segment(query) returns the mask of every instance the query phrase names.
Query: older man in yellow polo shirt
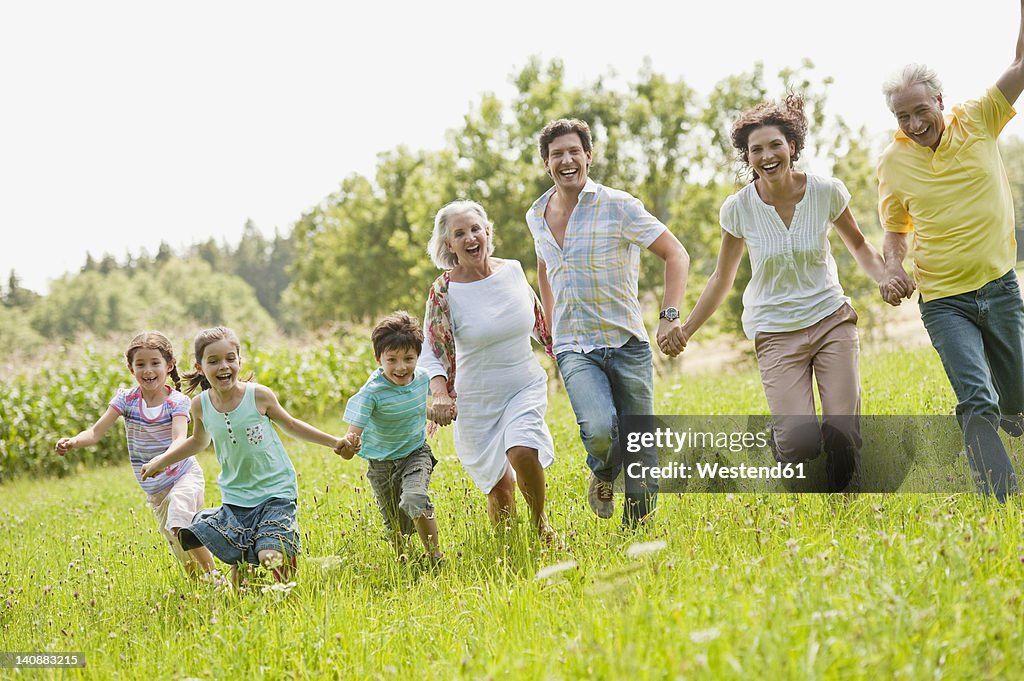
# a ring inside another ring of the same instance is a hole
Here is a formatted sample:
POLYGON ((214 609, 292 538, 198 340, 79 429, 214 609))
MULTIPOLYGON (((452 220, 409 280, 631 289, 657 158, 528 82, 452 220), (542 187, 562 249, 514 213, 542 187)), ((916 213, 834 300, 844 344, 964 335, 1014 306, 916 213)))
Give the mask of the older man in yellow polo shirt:
POLYGON ((908 65, 882 88, 900 128, 879 161, 879 214, 885 231, 884 252, 890 285, 883 284, 882 295, 891 304, 900 304, 899 291, 913 291, 902 265, 911 232, 914 236, 914 269, 923 321, 958 399, 956 410, 963 433, 968 462, 981 491, 993 494, 1001 501, 1016 489, 1016 475, 998 432, 999 425, 1015 437, 1023 433, 1021 415, 1024 410, 1024 305, 1014 268, 1016 261, 1013 207, 1009 184, 997 146, 997 136, 1015 113, 1013 105, 1024 88, 1024 4, 1021 0, 1021 19, 1014 62, 980 98, 955 107, 945 116, 941 85, 934 71, 922 65, 908 65))

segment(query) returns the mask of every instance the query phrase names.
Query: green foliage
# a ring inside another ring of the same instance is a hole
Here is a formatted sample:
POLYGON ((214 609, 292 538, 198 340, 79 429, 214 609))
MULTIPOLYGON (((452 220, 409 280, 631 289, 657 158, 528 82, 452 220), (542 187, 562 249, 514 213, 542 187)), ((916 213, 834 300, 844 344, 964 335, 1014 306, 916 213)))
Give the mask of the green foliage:
POLYGON ((98 335, 129 334, 148 328, 171 330, 219 325, 236 326, 248 335, 260 337, 271 333, 276 325, 257 300, 251 288, 238 277, 213 271, 207 263, 198 259, 186 260, 170 256, 165 262, 145 271, 112 269, 105 274, 101 268, 63 277, 52 283, 50 294, 31 307, 28 314, 36 333, 51 339, 73 339, 86 332, 98 335))
POLYGON ((0 482, 16 475, 67 475, 80 464, 111 463, 127 459, 122 424, 93 448, 74 450, 67 457, 59 457, 53 449, 59 437, 70 437, 91 425, 103 413, 118 387, 129 385, 132 379, 124 364, 90 354, 71 362, 60 355, 51 358, 52 364, 44 371, 23 373, 4 381, 4 389, 0 394, 0 482))
MULTIPOLYGON (((430 488, 447 563, 434 573, 397 557, 385 539, 361 461, 344 462, 322 447, 284 440, 299 475, 299 520, 304 547, 296 584, 288 593, 272 591, 266 574, 256 574, 245 593, 228 592, 186 578, 172 556, 127 466, 84 472, 74 480, 20 480, 0 488, 0 529, 7 549, 0 577, 0 635, 10 651, 79 651, 88 665, 67 675, 79 679, 225 678, 580 679, 1017 679, 1024 634, 1020 621, 1022 504, 1018 495, 1002 506, 974 495, 916 495, 662 494, 654 522, 631 533, 593 517, 586 505, 584 454, 568 401, 559 393, 548 411, 557 459, 546 471, 549 518, 568 543, 568 552, 546 550, 530 537, 523 502, 509 530, 494 531, 486 517, 486 500, 463 472, 446 431, 433 447, 439 461, 430 488)), ((954 404, 931 348, 865 357, 866 402, 892 414, 954 404)), ((735 374, 688 377, 657 396, 667 412, 734 413, 763 406, 756 374, 748 369, 735 374)), ((207 452, 199 457, 207 479, 206 505, 218 506, 217 464, 207 452)), ((335 418, 323 425, 334 433, 342 427, 335 418)))
MULTIPOLYGON (((22 372, 5 381, 0 397, 0 481, 19 475, 66 475, 76 470, 79 464, 118 463, 126 459, 127 453, 122 422, 94 447, 74 450, 62 458, 54 453, 57 438, 72 436, 92 425, 103 412, 118 388, 134 386, 134 380, 124 365, 122 356, 101 356, 91 352, 74 357, 63 351, 50 358, 47 369, 22 372)), ((298 349, 286 347, 268 351, 255 350, 247 339, 243 339, 243 376, 251 370, 255 380, 270 387, 288 411, 302 418, 340 417, 346 400, 363 384, 376 365, 367 331, 355 331, 336 340, 298 349)), ((189 365, 190 355, 188 345, 178 352, 180 366, 189 365)))
MULTIPOLYGON (((690 253, 696 281, 703 281, 713 271, 720 240, 718 213, 722 202, 735 188, 736 173, 727 133, 735 116, 775 91, 798 90, 804 95, 812 128, 808 153, 819 152, 829 129, 824 107, 829 79, 811 79, 812 63, 781 71, 773 88, 759 63, 750 72, 722 80, 704 100, 682 80, 669 79, 646 62, 632 83, 620 87, 611 73, 574 88, 566 82, 563 64, 533 58, 512 79, 517 94, 507 103, 485 93, 457 129, 449 132, 443 150, 413 152, 404 148, 381 154, 375 179, 353 176, 296 224, 293 281, 285 297, 308 326, 318 327, 336 320, 368 320, 399 307, 419 313, 430 281, 437 275, 425 252, 435 212, 448 201, 463 197, 481 202, 495 226, 495 254, 522 261, 531 272, 535 261, 533 243, 523 216, 533 201, 551 186, 537 148, 537 135, 547 121, 571 115, 588 121, 594 134, 594 160, 590 175, 598 181, 632 193, 677 234, 690 253)), ((659 299, 664 267, 656 257, 642 258, 641 291, 659 299)), ((719 324, 728 329, 739 329, 739 296, 750 274, 747 265, 719 324)))

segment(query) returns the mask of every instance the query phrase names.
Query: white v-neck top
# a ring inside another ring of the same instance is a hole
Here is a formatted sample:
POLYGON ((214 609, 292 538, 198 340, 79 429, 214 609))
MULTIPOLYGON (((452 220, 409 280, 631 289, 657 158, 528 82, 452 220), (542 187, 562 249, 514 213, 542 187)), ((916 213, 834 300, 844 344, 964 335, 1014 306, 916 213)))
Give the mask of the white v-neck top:
POLYGON ((840 180, 807 173, 807 184, 804 196, 797 204, 789 228, 785 225, 773 206, 766 204, 757 193, 754 183, 749 184, 726 200, 720 211, 720 222, 723 229, 734 236, 744 239, 750 258, 752 275, 743 295, 742 327, 749 339, 759 332, 783 332, 804 329, 833 313, 848 301, 840 284, 828 237, 833 221, 846 210, 850 197, 848 190, 840 180))

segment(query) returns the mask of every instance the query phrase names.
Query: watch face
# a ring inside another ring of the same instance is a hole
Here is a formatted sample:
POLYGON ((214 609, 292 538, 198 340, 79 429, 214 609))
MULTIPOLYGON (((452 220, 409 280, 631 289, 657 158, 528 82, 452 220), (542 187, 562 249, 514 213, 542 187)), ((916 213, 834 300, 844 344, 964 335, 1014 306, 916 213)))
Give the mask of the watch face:
POLYGON ((667 320, 673 321, 679 318, 679 313, 678 309, 670 307, 662 310, 659 317, 667 320))

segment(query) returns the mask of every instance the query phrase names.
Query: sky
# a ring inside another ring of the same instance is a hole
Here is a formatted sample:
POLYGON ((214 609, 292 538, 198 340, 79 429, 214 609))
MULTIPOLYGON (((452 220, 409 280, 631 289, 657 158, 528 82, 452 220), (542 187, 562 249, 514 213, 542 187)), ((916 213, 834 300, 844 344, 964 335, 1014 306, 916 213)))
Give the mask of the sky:
MULTIPOLYGON (((1013 60, 1020 6, 1008 0, 978 0, 951 20, 943 4, 888 0, 835 3, 819 0, 725 0, 721 2, 594 1, 561 6, 552 2, 487 3, 438 0, 434 3, 248 2, 55 2, 36 0, 0 6, 0 283, 15 269, 24 286, 45 294, 51 280, 81 267, 87 254, 155 252, 162 240, 177 248, 211 237, 235 241, 250 218, 264 233, 283 232, 353 173, 372 174, 378 154, 403 144, 415 149, 436 149, 486 91, 511 99, 510 77, 533 56, 564 61, 567 83, 577 85, 614 70, 625 83, 634 79, 646 56, 656 71, 681 79, 705 96, 718 80, 764 62, 767 75, 810 58, 818 76, 832 76, 827 111, 882 137, 895 126, 880 94, 880 84, 902 64, 916 60, 933 66, 943 79, 947 103, 979 96, 1013 60)), ((1022 135, 1024 124, 1013 120, 1004 134, 1022 135)))

